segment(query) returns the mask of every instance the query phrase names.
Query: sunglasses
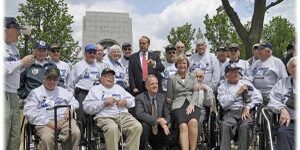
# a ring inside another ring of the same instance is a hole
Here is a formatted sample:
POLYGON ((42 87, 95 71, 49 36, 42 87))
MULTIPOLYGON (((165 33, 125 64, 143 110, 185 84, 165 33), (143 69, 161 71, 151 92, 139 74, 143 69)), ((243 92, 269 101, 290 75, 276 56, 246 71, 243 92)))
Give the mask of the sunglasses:
POLYGON ((238 50, 236 49, 231 49, 228 51, 233 52, 238 52, 238 50))
POLYGON ((59 53, 61 51, 57 50, 49 50, 53 53, 59 53))
POLYGON ((96 51, 90 51, 87 53, 92 54, 96 54, 96 51))
POLYGON ((179 46, 176 48, 185 48, 183 46, 179 46))

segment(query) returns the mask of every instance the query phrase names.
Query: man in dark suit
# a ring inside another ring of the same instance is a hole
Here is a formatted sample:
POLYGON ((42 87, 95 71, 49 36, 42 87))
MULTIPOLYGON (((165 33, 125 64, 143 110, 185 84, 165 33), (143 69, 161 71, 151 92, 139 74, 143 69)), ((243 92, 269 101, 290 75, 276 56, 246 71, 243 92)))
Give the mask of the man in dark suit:
POLYGON ((137 119, 141 122, 143 129, 140 142, 140 150, 147 150, 150 146, 147 145, 149 144, 152 146, 152 149, 162 149, 167 143, 170 136, 170 131, 168 125, 170 121, 170 113, 165 105, 165 97, 162 93, 158 93, 158 82, 157 78, 153 75, 149 75, 146 79, 145 83, 147 91, 144 92, 136 96, 135 100, 136 104, 135 108, 136 114, 137 119))
POLYGON ((161 83, 159 74, 165 69, 160 59, 160 58, 155 57, 154 53, 148 52, 148 49, 150 44, 150 40, 147 36, 142 36, 139 41, 140 50, 132 55, 129 59, 129 64, 128 68, 129 72, 129 79, 130 91, 133 96, 137 95, 145 91, 146 91, 145 86, 145 82, 144 82, 148 75, 152 74, 158 78, 159 90, 160 91, 162 91, 161 83))

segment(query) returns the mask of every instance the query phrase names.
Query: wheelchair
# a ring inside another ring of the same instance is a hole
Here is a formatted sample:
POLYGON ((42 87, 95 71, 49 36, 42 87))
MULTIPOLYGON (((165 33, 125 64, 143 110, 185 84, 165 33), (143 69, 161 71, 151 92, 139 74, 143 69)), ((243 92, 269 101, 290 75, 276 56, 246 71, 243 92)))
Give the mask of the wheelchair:
MULTIPOLYGON (((32 124, 28 122, 24 124, 24 123, 25 121, 25 117, 23 120, 22 126, 21 130, 23 128, 23 124, 24 126, 24 131, 23 138, 24 140, 23 145, 23 149, 26 150, 38 150, 38 146, 39 144, 40 138, 37 134, 36 132, 35 125, 32 124)), ((55 128, 57 129, 57 109, 64 107, 71 107, 68 105, 58 105, 60 106, 56 106, 52 109, 54 109, 54 116, 55 116, 54 120, 55 124, 55 128)), ((59 142, 58 137, 59 131, 57 130, 55 130, 54 134, 55 141, 55 149, 57 150, 58 148, 58 144, 59 142)), ((70 145, 72 145, 71 123, 69 120, 69 133, 70 137, 69 143, 69 147, 73 147, 70 145)), ((71 117, 71 114, 69 114, 69 117, 71 117)))

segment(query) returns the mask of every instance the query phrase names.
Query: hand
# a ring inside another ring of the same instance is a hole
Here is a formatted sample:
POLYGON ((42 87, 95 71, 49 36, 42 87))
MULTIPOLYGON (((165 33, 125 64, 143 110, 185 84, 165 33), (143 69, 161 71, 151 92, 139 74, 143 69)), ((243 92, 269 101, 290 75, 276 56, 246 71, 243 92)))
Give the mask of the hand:
POLYGON ((248 88, 246 84, 243 84, 239 89, 237 92, 237 95, 241 95, 245 90, 248 90, 248 88))
POLYGON ((161 118, 161 117, 157 119, 157 122, 162 126, 168 123, 165 119, 166 118, 161 118))
POLYGON ((251 117, 250 112, 250 108, 249 107, 245 107, 243 111, 241 116, 242 118, 242 120, 246 120, 246 119, 251 117))
POLYGON ((34 56, 32 55, 28 55, 26 56, 21 59, 21 63, 22 67, 28 68, 26 67, 28 67, 32 64, 34 60, 34 56))
POLYGON ((189 105, 186 110, 186 114, 188 115, 194 111, 194 105, 189 105))
POLYGON ((127 105, 127 101, 123 99, 119 99, 121 100, 117 101, 116 105, 120 107, 125 107, 127 105))
POLYGON ((107 98, 104 102, 104 105, 107 106, 113 106, 116 101, 113 97, 111 97, 107 98))
POLYGON ((165 135, 169 135, 170 133, 169 129, 167 125, 168 124, 163 125, 162 127, 164 131, 165 135))
POLYGON ((194 85, 194 91, 202 90, 206 91, 207 90, 207 86, 205 84, 197 83, 194 85))
MULTIPOLYGON (((55 125, 53 120, 50 120, 47 124, 46 126, 52 129, 53 130, 55 130, 55 125)), ((58 124, 57 126, 58 130, 60 128, 58 124)))
POLYGON ((282 109, 281 110, 279 122, 282 127, 285 123, 286 125, 287 126, 288 126, 290 122, 290 116, 288 111, 284 108, 282 109))
POLYGON ((152 66, 156 66, 156 61, 151 59, 150 58, 147 62, 148 65, 152 66))
MULTIPOLYGON (((64 118, 69 119, 70 119, 69 116, 69 109, 66 109, 64 113, 64 118)), ((71 119, 73 116, 72 117, 73 114, 72 109, 70 112, 71 114, 71 119)))
POLYGON ((134 88, 133 91, 134 93, 138 93, 140 91, 136 88, 134 88))

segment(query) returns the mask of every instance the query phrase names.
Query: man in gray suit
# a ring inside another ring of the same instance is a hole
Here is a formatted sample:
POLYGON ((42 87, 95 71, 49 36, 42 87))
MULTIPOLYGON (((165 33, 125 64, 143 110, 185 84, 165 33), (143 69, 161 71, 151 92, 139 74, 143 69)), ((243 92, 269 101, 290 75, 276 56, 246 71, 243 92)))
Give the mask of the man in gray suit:
POLYGON ((136 96, 135 100, 136 104, 135 108, 137 119, 141 122, 143 129, 140 142, 140 149, 145 150, 149 149, 148 142, 152 147, 152 149, 162 149, 163 146, 165 146, 166 139, 170 133, 168 125, 170 121, 170 113, 165 105, 165 97, 162 93, 158 93, 158 82, 157 78, 153 75, 149 75, 145 80, 145 84, 147 91, 144 92, 136 96))

